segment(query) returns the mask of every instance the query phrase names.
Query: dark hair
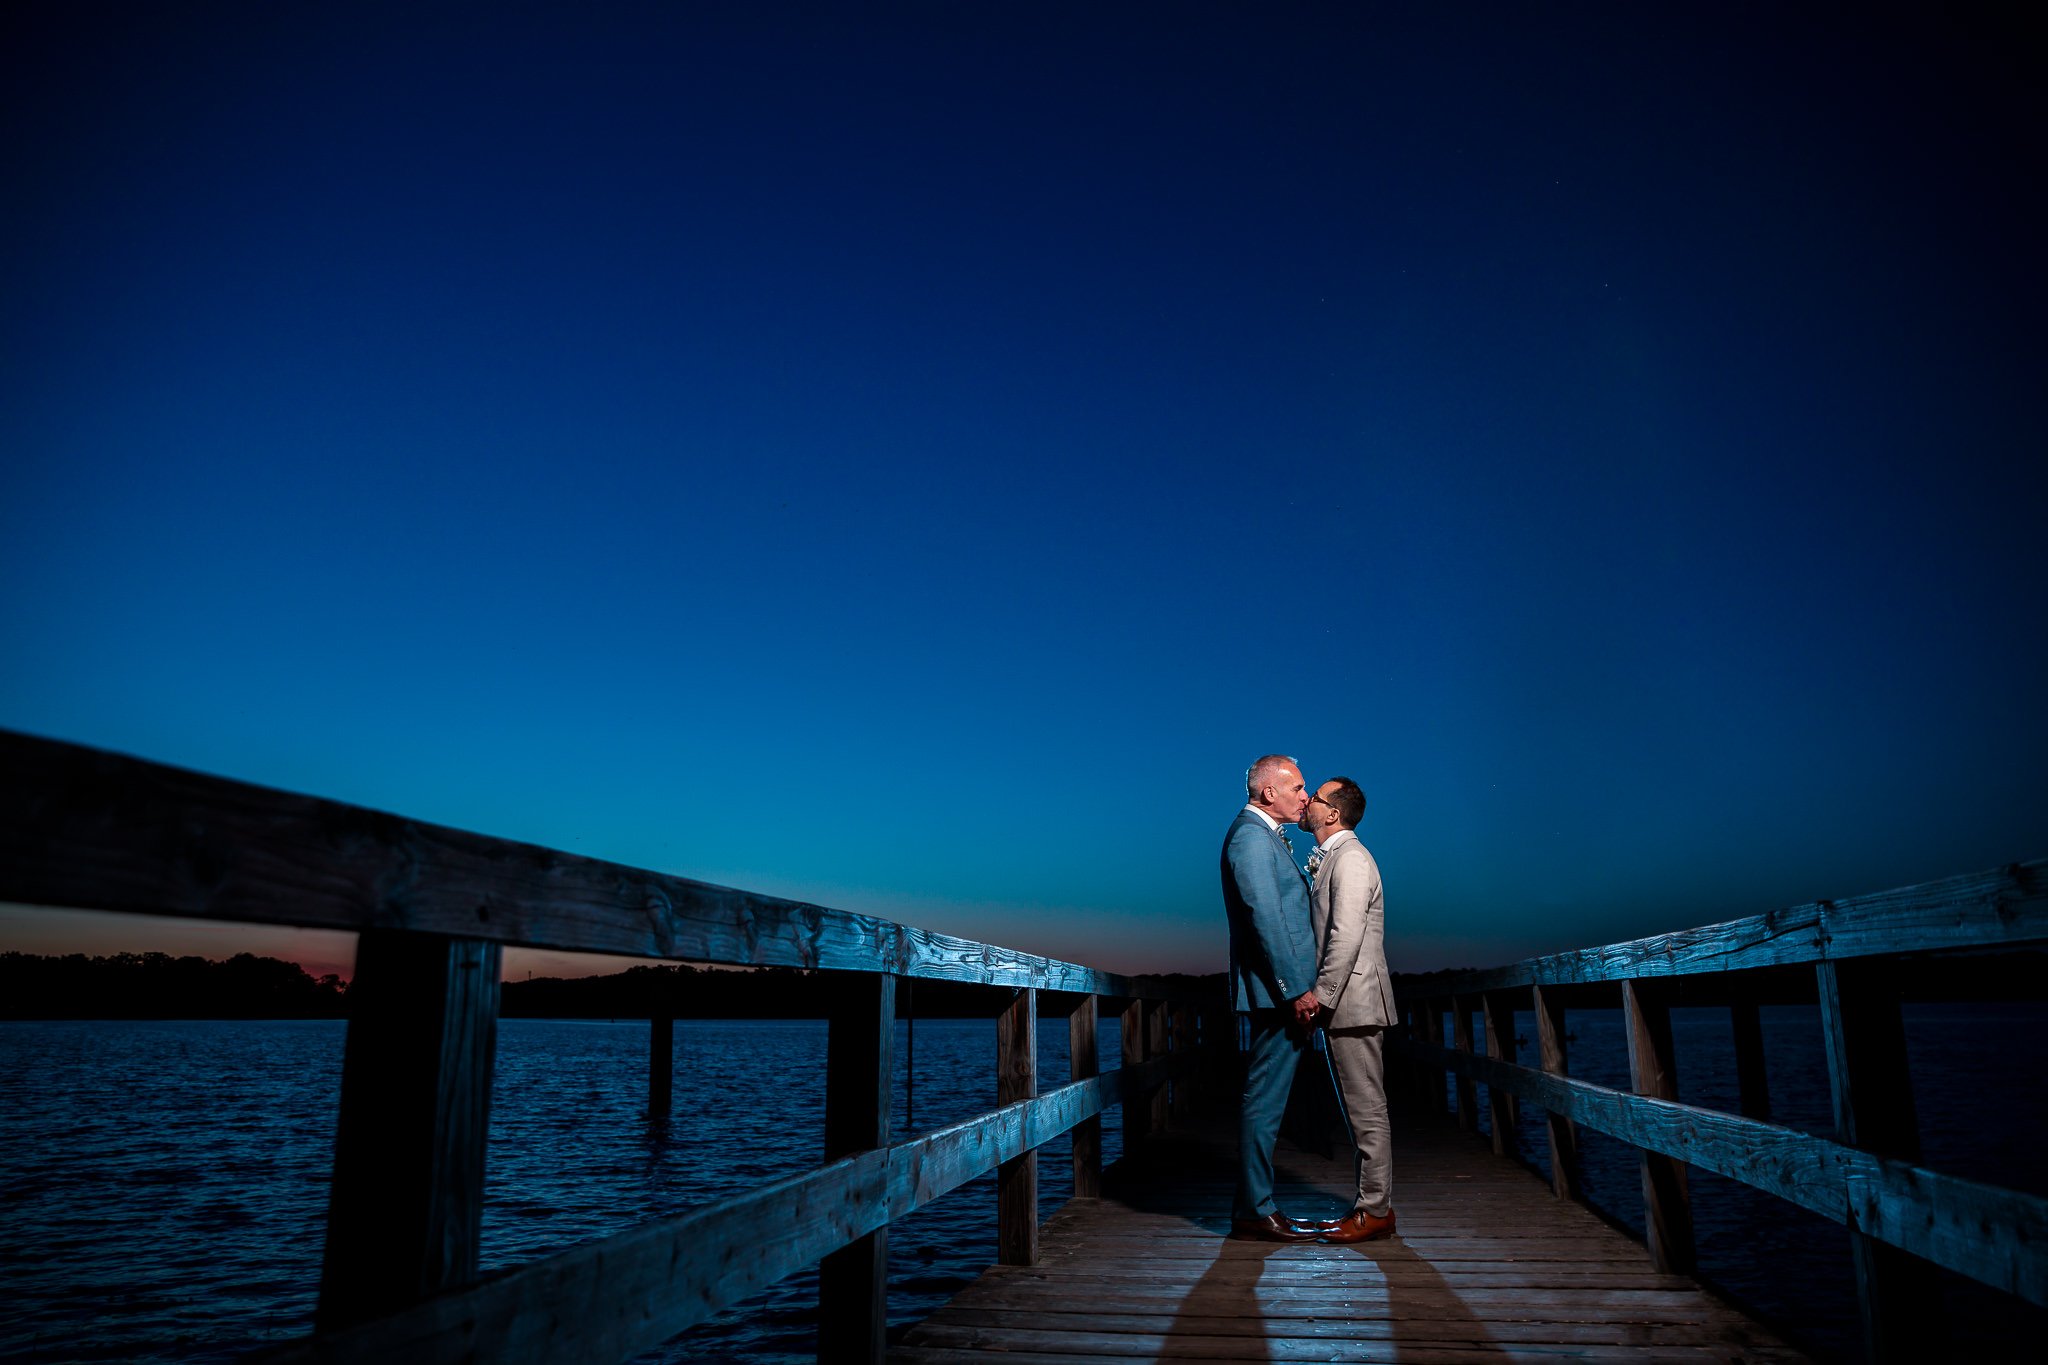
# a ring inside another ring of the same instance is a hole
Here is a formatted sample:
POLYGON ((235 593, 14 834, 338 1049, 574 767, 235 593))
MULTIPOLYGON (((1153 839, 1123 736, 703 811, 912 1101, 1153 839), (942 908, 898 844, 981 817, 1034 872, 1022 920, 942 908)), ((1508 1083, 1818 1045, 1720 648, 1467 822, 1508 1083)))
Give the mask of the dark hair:
POLYGON ((1367 803, 1364 793, 1354 781, 1346 777, 1330 778, 1336 789, 1323 798, 1336 812, 1345 828, 1355 829, 1362 819, 1367 803))

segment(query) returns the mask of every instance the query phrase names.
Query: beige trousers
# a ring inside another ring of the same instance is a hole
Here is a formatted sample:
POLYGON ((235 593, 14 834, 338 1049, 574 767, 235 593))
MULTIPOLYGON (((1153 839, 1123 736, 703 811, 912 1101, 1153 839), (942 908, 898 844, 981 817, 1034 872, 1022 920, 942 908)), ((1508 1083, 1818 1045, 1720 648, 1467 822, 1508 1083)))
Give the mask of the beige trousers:
POLYGON ((1378 1217, 1391 1210, 1391 1138, 1384 1079, 1382 1048, 1384 1029, 1378 1026, 1326 1029, 1328 1055, 1335 1073, 1356 1150, 1357 1188, 1354 1207, 1378 1217))

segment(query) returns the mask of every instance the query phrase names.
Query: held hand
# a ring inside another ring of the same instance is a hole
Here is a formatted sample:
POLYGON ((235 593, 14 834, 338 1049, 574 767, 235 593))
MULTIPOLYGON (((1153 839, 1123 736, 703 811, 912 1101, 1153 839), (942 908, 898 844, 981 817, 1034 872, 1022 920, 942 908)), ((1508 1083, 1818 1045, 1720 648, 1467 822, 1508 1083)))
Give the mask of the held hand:
POLYGON ((1312 1028, 1320 1011, 1320 1002, 1314 991, 1310 990, 1292 1002, 1292 1007, 1296 1023, 1305 1030, 1312 1028))

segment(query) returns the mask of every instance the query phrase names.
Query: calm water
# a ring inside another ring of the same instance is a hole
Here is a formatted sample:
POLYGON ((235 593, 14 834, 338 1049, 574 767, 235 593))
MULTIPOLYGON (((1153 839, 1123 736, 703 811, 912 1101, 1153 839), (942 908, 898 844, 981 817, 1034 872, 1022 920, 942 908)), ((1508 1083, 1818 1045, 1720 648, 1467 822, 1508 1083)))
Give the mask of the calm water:
MULTIPOLYGON (((309 1331, 316 1295, 343 1036, 339 1022, 0 1023, 0 1360, 212 1362, 309 1331)), ((646 1024, 505 1020, 501 1025, 483 1249, 487 1269, 517 1264, 656 1215, 701 1205, 816 1166, 821 1148, 825 1027, 819 1022, 678 1021, 675 1114, 656 1124, 644 1112, 646 1024)), ((2048 1166, 2037 1136, 2048 1129, 2048 1078, 2035 1048, 2048 1008, 1983 1006, 1913 1009, 1907 1019, 1928 1165, 2048 1194, 2048 1166)), ((1703 1272, 1823 1354, 1846 1354, 1853 1339, 1854 1302, 1843 1230, 1728 1181, 1692 1172, 1703 1272)), ((891 1228, 891 1322, 920 1319, 994 1260, 994 1184, 988 1176, 891 1228)), ((913 1126, 904 1026, 898 1025, 895 1131, 924 1131, 984 1110, 994 1101, 993 1021, 917 1021, 913 1126)), ((675 1340, 648 1361, 812 1359, 816 1274, 804 1272, 675 1340)), ((1776 1121, 1824 1133, 1832 1122, 1817 1011, 1790 1007, 1763 1011, 1776 1121)), ((1733 1049, 1725 1011, 1681 1010, 1673 1016, 1683 1099, 1734 1109, 1733 1049)), ((1958 1337, 1995 1359, 2041 1338, 2048 1315, 1952 1278, 1944 1288, 1958 1337)), ((1585 1183, 1594 1200, 1641 1233, 1636 1157, 1630 1148, 1584 1133, 1585 1183)), ((1625 1087, 1626 1064, 1617 1011, 1571 1013, 1573 1072, 1597 1082, 1625 1087)), ((1059 1140, 1040 1160, 1044 1213, 1069 1196, 1068 1144, 1059 1140)), ((1066 1080, 1064 1020, 1041 1027, 1041 1087, 1066 1080)), ((1540 1114, 1525 1109, 1516 1136, 1533 1165, 1548 1165, 1540 1114)), ((1105 1159, 1121 1152, 1116 1111, 1105 1116, 1105 1159)), ((1107 1067, 1119 1056, 1112 1025, 1098 1048, 1107 1067)))
MULTIPOLYGON (((344 1035, 340 1021, 162 1022, 0 1022, 0 1360, 217 1362, 312 1329, 344 1035)), ((486 1269, 515 1265, 662 1214, 690 1209, 820 1164, 826 1029, 822 1021, 676 1021, 676 1103, 668 1122, 650 1122, 646 1110, 646 1023, 506 1020, 501 1021, 481 1255, 486 1269)), ((992 1174, 890 1226, 891 1324, 913 1322, 936 1308, 996 1259, 992 1174)), ((993 1020, 917 1020, 914 1078, 906 1063, 907 1025, 898 1024, 894 1132, 925 1132, 994 1107, 995 1030, 993 1020)), ((647 1356, 648 1361, 815 1359, 816 1274, 795 1275, 647 1356)), ((1040 1150, 1041 1211, 1048 1215, 1071 1195, 1070 1143, 1062 1138, 1040 1150)), ((1041 1089, 1067 1081, 1067 1028, 1064 1018, 1040 1026, 1041 1089)), ((1104 1115, 1104 1161, 1121 1154, 1119 1115, 1104 1115)), ((1116 1067, 1120 1043, 1110 1020, 1098 1045, 1104 1070, 1116 1067)))

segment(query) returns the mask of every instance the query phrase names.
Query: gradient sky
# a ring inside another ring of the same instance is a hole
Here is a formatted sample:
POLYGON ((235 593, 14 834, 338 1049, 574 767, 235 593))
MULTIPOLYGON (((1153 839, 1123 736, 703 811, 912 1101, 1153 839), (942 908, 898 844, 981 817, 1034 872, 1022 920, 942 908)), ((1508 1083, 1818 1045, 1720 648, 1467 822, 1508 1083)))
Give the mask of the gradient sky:
MULTIPOLYGON (((1953 19, 1656 6, 13 6, 3 52, 7 210, 0 218, 0 725, 1128 971, 1223 967, 1216 853, 1251 757, 1275 749, 1364 785, 1397 968, 1478 965, 1888 887, 2048 854, 2044 495, 2044 119, 2020 35, 1953 19)), ((176 925, 16 909, 0 914, 0 947, 187 950, 176 925)), ((347 939, 208 928, 199 952, 252 944, 346 971, 347 939)))

